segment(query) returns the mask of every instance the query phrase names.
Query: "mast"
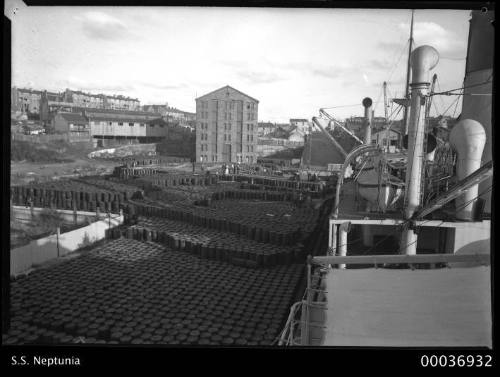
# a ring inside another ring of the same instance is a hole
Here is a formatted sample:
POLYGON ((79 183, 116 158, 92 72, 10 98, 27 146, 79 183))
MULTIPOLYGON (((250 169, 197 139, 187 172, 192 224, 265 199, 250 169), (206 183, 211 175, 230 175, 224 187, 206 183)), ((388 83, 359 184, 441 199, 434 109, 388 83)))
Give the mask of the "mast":
POLYGON ((384 145, 384 150, 388 151, 389 147, 389 129, 388 112, 387 93, 387 82, 384 81, 383 85, 384 97, 384 112, 386 125, 385 123, 386 132, 385 135, 387 145, 385 147, 384 145))
MULTIPOLYGON (((410 98, 410 92, 409 88, 410 84, 411 64, 410 60, 413 44, 413 37, 414 15, 414 10, 412 10, 412 14, 410 27, 409 50, 408 54, 407 67, 406 85, 405 90, 405 97, 408 101, 410 98)), ((409 111, 409 107, 406 105, 404 113, 404 135, 408 134, 409 121, 409 117, 408 115, 409 111)))
MULTIPOLYGON (((411 97, 410 130, 408 134, 408 167, 406 170, 404 212, 404 216, 405 220, 411 220, 414 214, 421 205, 422 191, 422 176, 424 160, 425 126, 425 121, 424 117, 426 106, 426 101, 421 99, 427 97, 430 83, 426 82, 428 72, 436 66, 439 60, 439 53, 432 47, 425 45, 415 49, 412 54, 413 66, 413 71, 411 89, 411 97)), ((417 251, 417 233, 411 223, 410 223, 403 233, 402 242, 402 251, 408 255, 414 255, 417 251)))

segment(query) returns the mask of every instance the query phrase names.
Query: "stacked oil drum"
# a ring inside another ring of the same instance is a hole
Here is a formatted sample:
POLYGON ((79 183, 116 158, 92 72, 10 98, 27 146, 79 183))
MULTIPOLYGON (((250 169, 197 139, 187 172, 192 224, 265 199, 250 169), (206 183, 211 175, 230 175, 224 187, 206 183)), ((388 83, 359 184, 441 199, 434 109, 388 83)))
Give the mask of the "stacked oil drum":
POLYGON ((267 189, 271 190, 273 189, 287 191, 301 191, 307 193, 316 198, 321 196, 322 192, 324 189, 324 185, 318 182, 296 181, 286 180, 274 177, 260 177, 256 176, 254 177, 247 175, 229 174, 231 175, 221 175, 219 180, 226 181, 246 182, 250 181, 253 185, 259 185, 267 189))
POLYGON ((187 252, 205 259, 213 259, 237 265, 255 268, 303 262, 305 258, 303 247, 299 244, 292 245, 276 244, 255 241, 243 234, 239 235, 221 230, 210 229, 199 225, 189 225, 181 222, 152 217, 139 217, 136 225, 113 229, 108 232, 108 237, 113 239, 124 237, 141 241, 153 241, 167 246, 173 249, 187 252))
POLYGON ((189 186, 202 186, 215 185, 218 181, 218 177, 215 175, 207 175, 185 174, 171 174, 160 173, 156 175, 151 177, 144 177, 142 181, 150 183, 153 185, 161 187, 175 187, 184 185, 189 186))
POLYGON ((162 344, 244 346, 270 345, 275 343, 283 326, 304 268, 300 264, 278 266, 271 268, 251 269, 189 255, 155 243, 120 238, 80 256, 35 272, 24 278, 12 282, 12 315, 11 330, 2 337, 3 344, 89 343, 94 344, 162 344))
MULTIPOLYGON (((157 174, 149 176, 105 179, 97 177, 90 177, 72 182, 86 187, 67 198, 76 203, 82 196, 102 201, 106 199, 96 193, 122 194, 119 205, 124 205, 130 223, 107 230, 107 243, 75 258, 33 272, 24 278, 12 282, 12 329, 2 337, 5 344, 59 343, 82 342, 94 344, 168 344, 245 346, 275 344, 298 292, 303 274, 308 240, 315 237, 320 212, 307 206, 299 208, 291 203, 292 197, 286 190, 267 191, 257 184, 257 189, 241 189, 239 183, 218 183, 217 177, 188 174, 157 174), (136 198, 139 189, 145 189, 145 198, 136 198), (194 203, 207 200, 203 207, 194 203)), ((30 192, 24 196, 40 197, 40 193, 30 192)), ((22 198, 23 192, 12 192, 22 198)))
POLYGON ((102 211, 110 211, 116 214, 122 205, 138 190, 133 187, 122 188, 123 192, 110 186, 107 190, 82 181, 74 180, 62 180, 57 182, 51 182, 11 187, 11 197, 14 205, 28 205, 32 204, 36 207, 47 207, 61 209, 73 210, 94 211, 98 208, 102 211))
POLYGON ((122 179, 126 179, 130 177, 136 177, 152 175, 156 175, 159 171, 159 167, 133 167, 122 166, 118 167, 115 167, 113 171, 113 175, 117 177, 122 179))
POLYGON ((317 219, 317 211, 309 208, 291 210, 287 213, 279 210, 283 203, 277 202, 265 202, 264 207, 248 201, 245 206, 244 202, 228 200, 220 203, 226 203, 218 208, 213 208, 170 206, 162 206, 158 203, 133 201, 133 204, 128 204, 127 209, 128 213, 150 217, 157 217, 201 226, 219 231, 230 232, 249 238, 258 242, 263 242, 278 245, 289 245, 297 243, 314 229, 317 219))

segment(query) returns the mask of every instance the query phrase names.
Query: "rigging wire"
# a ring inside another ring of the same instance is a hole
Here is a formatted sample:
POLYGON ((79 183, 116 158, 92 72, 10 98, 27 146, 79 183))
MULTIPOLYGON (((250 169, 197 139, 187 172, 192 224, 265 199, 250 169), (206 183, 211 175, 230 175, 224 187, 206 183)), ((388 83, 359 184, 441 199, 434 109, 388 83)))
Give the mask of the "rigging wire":
POLYGON ((442 114, 444 116, 445 116, 450 108, 454 105, 455 105, 455 102, 459 102, 458 101, 460 98, 458 95, 454 101, 452 101, 452 102, 448 107, 442 114))
MULTIPOLYGON (((442 96, 438 96, 439 99, 441 103, 443 110, 446 106, 444 102, 444 98, 442 96)), ((437 82, 437 86, 439 91, 441 92, 442 90, 440 86, 439 76, 438 75, 437 82)), ((435 102, 434 100, 433 102, 435 102)))
POLYGON ((329 109, 340 108, 351 107, 360 106, 360 104, 358 103, 356 104, 346 105, 342 105, 330 107, 322 107, 323 110, 329 109))
MULTIPOLYGON (((452 118, 455 118, 456 111, 458 107, 458 105, 460 101, 456 101, 456 103, 453 113, 452 118)), ((460 98, 459 96, 458 98, 460 98)))
POLYGON ((391 81, 392 76, 395 72, 395 70, 398 66, 403 56, 406 51, 407 47, 409 43, 409 39, 405 44, 399 56, 399 57, 394 66, 393 66, 389 75, 389 77, 386 81, 389 85, 390 79, 391 81))
MULTIPOLYGON (((436 101, 432 101, 432 106, 433 104, 436 114, 437 117, 440 113, 438 108, 437 105, 436 101)), ((440 98, 442 98, 441 96, 440 98)))
POLYGON ((451 93, 457 91, 462 91, 466 89, 472 88, 485 85, 491 82, 492 75, 490 75, 490 77, 486 80, 483 82, 466 86, 461 87, 459 88, 451 89, 446 91, 440 92, 436 92, 432 94, 432 96, 441 95, 453 95, 456 93, 451 93))

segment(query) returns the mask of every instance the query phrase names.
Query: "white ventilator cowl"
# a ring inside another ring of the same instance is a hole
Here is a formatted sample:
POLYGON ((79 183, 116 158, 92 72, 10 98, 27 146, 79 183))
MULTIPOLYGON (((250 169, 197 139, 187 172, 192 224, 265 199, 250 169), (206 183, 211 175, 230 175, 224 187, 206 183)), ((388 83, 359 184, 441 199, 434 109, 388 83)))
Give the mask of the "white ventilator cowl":
MULTIPOLYGON (((451 131, 449 140, 451 145, 458 154, 456 170, 458 179, 461 180, 465 178, 481 167, 481 159, 486 140, 486 134, 482 125, 477 121, 470 119, 465 119, 458 122, 451 131)), ((469 188, 465 194, 455 200, 457 210, 456 217, 462 220, 471 220, 472 216, 474 201, 478 194, 478 185, 474 185, 473 187, 469 188)))
POLYGON ((415 49, 411 54, 410 61, 412 69, 412 84, 428 82, 429 71, 433 69, 437 65, 439 61, 439 53, 433 46, 424 45, 415 49))

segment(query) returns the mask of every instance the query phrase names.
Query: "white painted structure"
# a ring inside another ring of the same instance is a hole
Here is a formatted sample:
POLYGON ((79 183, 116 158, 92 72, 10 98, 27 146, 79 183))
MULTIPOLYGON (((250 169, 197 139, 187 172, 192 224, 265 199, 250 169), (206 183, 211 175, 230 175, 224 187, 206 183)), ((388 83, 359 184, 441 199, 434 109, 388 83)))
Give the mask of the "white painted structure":
MULTIPOLYGON (((486 140, 486 134, 484 129, 479 122, 469 119, 464 119, 457 123, 452 130, 450 134, 450 143, 456 151, 458 156, 456 168, 458 180, 462 180, 481 167, 481 159, 486 140)), ((456 218, 463 220, 471 220, 473 215, 474 202, 478 195, 478 184, 466 190, 468 191, 456 199, 455 204, 457 209, 456 218)))
MULTIPOLYGON (((15 276, 47 261, 67 255, 83 247, 88 246, 100 240, 104 239, 106 230, 122 224, 124 220, 124 215, 112 214, 108 220, 104 218, 89 225, 72 231, 60 234, 56 234, 32 241, 28 244, 14 249, 10 251, 10 272, 11 276, 15 276)), ((85 215, 93 213, 86 212, 85 215)))

